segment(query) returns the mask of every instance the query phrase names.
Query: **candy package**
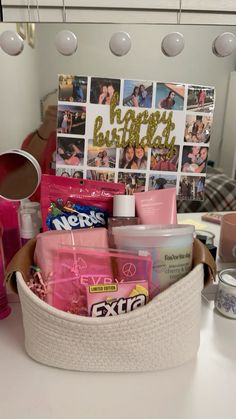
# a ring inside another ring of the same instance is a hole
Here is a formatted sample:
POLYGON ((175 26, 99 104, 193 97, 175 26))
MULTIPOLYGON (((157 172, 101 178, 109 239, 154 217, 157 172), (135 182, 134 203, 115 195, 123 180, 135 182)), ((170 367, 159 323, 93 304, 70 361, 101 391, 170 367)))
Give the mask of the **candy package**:
POLYGON ((149 294, 148 287, 148 281, 143 281, 139 282, 113 283, 106 285, 93 285, 87 287, 87 295, 88 315, 94 317, 103 317, 114 316, 127 313, 145 305, 148 301, 149 294))
POLYGON ((52 305, 59 309, 82 315, 89 315, 87 295, 87 288, 90 286, 100 287, 106 285, 132 283, 132 287, 128 289, 124 287, 116 289, 120 297, 122 297, 121 291, 124 291, 124 297, 127 298, 132 289, 141 282, 146 281, 144 286, 148 289, 151 282, 152 262, 151 257, 148 253, 138 252, 125 252, 108 249, 89 248, 72 246, 64 246, 59 248, 55 257, 53 275, 51 284, 52 286, 52 305))
POLYGON ((43 175, 41 183, 41 203, 43 226, 43 231, 52 230, 66 230, 86 228, 97 227, 105 227, 107 223, 107 218, 112 215, 113 196, 117 194, 124 194, 125 188, 123 184, 106 182, 94 181, 79 179, 75 179, 49 175, 43 175))

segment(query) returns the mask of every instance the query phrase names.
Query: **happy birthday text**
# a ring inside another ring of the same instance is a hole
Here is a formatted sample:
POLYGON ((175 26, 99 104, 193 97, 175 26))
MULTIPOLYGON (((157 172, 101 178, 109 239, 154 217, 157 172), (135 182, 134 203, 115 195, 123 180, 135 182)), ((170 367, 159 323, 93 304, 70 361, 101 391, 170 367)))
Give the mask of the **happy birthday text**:
POLYGON ((124 148, 128 146, 156 148, 165 148, 169 150, 169 158, 175 151, 175 136, 171 136, 171 131, 175 129, 175 124, 172 119, 173 117, 173 112, 157 111, 150 113, 146 110, 143 111, 136 114, 134 109, 127 110, 122 117, 122 111, 118 106, 119 96, 116 92, 112 98, 110 106, 110 123, 111 125, 115 124, 123 126, 119 128, 114 127, 103 132, 103 116, 97 116, 95 120, 93 134, 93 145, 97 147, 111 147, 124 148), (158 127, 161 123, 165 126, 160 135, 155 135, 158 127), (146 134, 141 138, 141 130, 142 126, 146 126, 146 134))

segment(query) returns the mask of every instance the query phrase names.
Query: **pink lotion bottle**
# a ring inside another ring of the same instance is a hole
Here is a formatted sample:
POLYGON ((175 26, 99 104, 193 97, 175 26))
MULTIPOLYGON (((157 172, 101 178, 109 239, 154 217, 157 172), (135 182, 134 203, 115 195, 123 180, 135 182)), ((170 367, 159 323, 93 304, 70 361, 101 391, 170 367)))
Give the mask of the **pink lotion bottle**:
POLYGON ((139 224, 139 218, 135 216, 135 195, 115 195, 113 198, 113 217, 108 218, 108 229, 109 243, 110 247, 114 247, 114 244, 112 236, 112 227, 118 227, 130 225, 135 225, 139 224))
POLYGON ((7 266, 17 251, 21 248, 21 244, 19 227, 18 212, 19 204, 18 202, 14 202, 4 199, 0 197, 0 220, 3 226, 3 234, 2 239, 4 256, 5 260, 5 266, 7 266))

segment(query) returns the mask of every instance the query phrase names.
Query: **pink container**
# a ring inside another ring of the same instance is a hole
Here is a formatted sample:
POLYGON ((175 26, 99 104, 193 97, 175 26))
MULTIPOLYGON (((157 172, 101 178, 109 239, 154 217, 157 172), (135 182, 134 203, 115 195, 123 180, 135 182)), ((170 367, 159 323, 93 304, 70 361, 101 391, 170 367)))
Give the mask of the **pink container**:
POLYGON ((224 262, 236 262, 236 212, 233 213, 225 214, 224 214, 221 220, 220 242, 219 243, 219 255, 224 262))
POLYGON ((12 202, 4 199, 0 197, 0 218, 3 228, 2 242, 5 261, 5 266, 7 266, 15 254, 21 247, 21 243, 19 227, 18 213, 19 203, 17 202, 12 202))
POLYGON ((6 317, 10 314, 11 310, 8 304, 5 286, 4 285, 4 261, 2 243, 2 237, 3 229, 0 223, 0 320, 4 319, 6 317))

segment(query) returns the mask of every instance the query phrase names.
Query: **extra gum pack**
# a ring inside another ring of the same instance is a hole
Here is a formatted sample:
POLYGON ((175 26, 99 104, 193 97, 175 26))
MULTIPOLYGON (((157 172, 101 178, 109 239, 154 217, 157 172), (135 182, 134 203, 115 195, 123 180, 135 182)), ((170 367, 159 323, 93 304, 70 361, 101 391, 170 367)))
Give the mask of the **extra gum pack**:
POLYGON ((103 317, 114 316, 127 313, 145 305, 148 301, 149 296, 148 281, 141 281, 139 282, 114 283, 103 285, 93 285, 87 287, 87 297, 88 315, 94 317, 103 317))

